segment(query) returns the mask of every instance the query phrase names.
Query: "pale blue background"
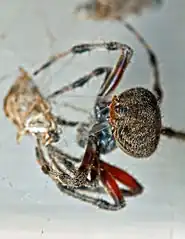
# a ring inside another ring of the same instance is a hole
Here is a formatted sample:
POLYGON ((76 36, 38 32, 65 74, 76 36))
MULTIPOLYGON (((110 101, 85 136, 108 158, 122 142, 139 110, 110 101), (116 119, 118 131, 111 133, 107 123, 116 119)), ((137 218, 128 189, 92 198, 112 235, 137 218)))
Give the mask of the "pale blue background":
MULTIPOLYGON (((15 129, 1 111, 0 116, 0 214, 0 238, 14 238, 15 234, 10 234, 16 232, 20 234, 15 238, 40 238, 43 229, 42 238, 83 238, 117 238, 136 239, 145 238, 180 239, 185 237, 185 207, 184 203, 185 193, 185 143, 179 143, 174 140, 162 139, 158 151, 148 161, 139 161, 126 155, 119 150, 109 155, 106 159, 126 169, 137 177, 145 185, 145 190, 142 196, 128 200, 127 206, 123 211, 109 213, 84 204, 65 195, 61 195, 52 182, 48 181, 47 177, 41 173, 35 160, 33 139, 25 137, 20 145, 15 144, 15 129)), ((147 57, 144 50, 134 37, 122 26, 116 23, 100 23, 77 21, 71 13, 78 1, 37 0, 0 0, 0 77, 7 76, 0 83, 0 100, 2 101, 10 85, 16 79, 18 66, 23 65, 30 72, 46 60, 51 53, 65 50, 75 44, 89 41, 108 40, 117 40, 129 44, 136 50, 132 63, 129 67, 119 91, 132 86, 139 85, 150 87, 150 69, 147 63, 147 57)), ((167 0, 165 4, 160 11, 148 12, 140 18, 132 18, 131 22, 142 33, 158 55, 160 64, 162 82, 165 89, 164 103, 162 108, 165 124, 180 129, 185 127, 185 81, 184 77, 185 35, 185 0, 167 0)), ((44 93, 50 92, 55 88, 73 80, 100 65, 113 65, 118 54, 95 52, 90 55, 86 55, 65 61, 61 61, 50 69, 46 71, 36 80, 44 93)), ((77 98, 70 96, 61 98, 60 102, 65 101, 76 102, 85 108, 90 109, 99 84, 98 80, 73 94, 77 98)), ((65 131, 62 147, 79 155, 84 151, 75 146, 75 131, 65 131)), ((67 114, 66 109, 58 105, 60 114, 67 114)), ((70 111, 67 116, 76 117, 76 113, 70 111)), ((80 114, 79 117, 88 117, 80 114)))

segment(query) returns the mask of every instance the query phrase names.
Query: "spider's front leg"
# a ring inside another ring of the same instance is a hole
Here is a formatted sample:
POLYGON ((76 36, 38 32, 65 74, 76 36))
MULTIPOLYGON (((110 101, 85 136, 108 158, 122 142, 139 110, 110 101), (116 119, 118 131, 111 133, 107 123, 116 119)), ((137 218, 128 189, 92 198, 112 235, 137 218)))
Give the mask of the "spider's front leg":
POLYGON ((129 64, 131 60, 133 54, 133 50, 130 48, 125 48, 125 49, 119 57, 116 64, 110 73, 106 75, 103 82, 100 87, 100 89, 98 93, 94 107, 94 111, 96 119, 99 122, 107 121, 109 117, 109 105, 111 102, 110 97, 118 86, 122 79, 123 75, 129 64))
POLYGON ((112 70, 112 68, 110 67, 99 67, 97 68, 96 68, 89 73, 81 77, 75 81, 66 85, 59 89, 54 92, 47 97, 48 100, 52 100, 54 98, 67 92, 75 90, 76 88, 80 88, 82 87, 89 82, 95 77, 97 77, 103 74, 109 75, 112 70))
MULTIPOLYGON (((110 67, 98 67, 88 74, 69 84, 54 92, 47 97, 48 100, 51 100, 59 95, 63 94, 63 93, 71 91, 77 88, 82 87, 87 83, 94 77, 96 77, 103 74, 106 74, 103 83, 100 88, 100 91, 98 95, 98 100, 104 99, 104 96, 106 96, 111 93, 112 93, 119 83, 124 72, 128 64, 129 63, 133 53, 133 50, 128 46, 124 44, 122 44, 118 42, 106 42, 108 43, 86 44, 77 45, 73 47, 68 51, 55 56, 53 59, 57 60, 59 56, 59 58, 65 56, 65 55, 70 53, 75 54, 79 54, 90 51, 97 48, 109 50, 110 51, 121 50, 121 54, 115 67, 114 68, 110 67)), ((57 119, 57 123, 61 125, 70 126, 76 126, 76 125, 81 122, 76 122, 64 120, 59 117, 57 119)), ((36 75, 41 71, 46 68, 54 62, 51 60, 43 65, 39 70, 35 71, 34 75, 36 75)))
POLYGON ((37 75, 38 74, 43 70, 47 68, 51 65, 58 60, 67 56, 71 54, 73 55, 87 53, 97 49, 98 50, 114 51, 121 50, 121 52, 125 52, 125 50, 127 50, 132 51, 132 50, 128 45, 120 43, 121 42, 111 41, 110 42, 98 43, 87 43, 76 45, 66 51, 63 52, 50 57, 50 60, 49 60, 45 63, 37 70, 33 73, 33 75, 37 75))
POLYGON ((82 53, 91 51, 97 48, 102 49, 104 49, 110 51, 121 50, 121 53, 119 58, 118 59, 117 63, 114 68, 110 67, 100 67, 96 68, 91 72, 88 74, 69 84, 64 86, 60 89, 54 92, 47 97, 48 100, 51 100, 59 95, 62 95, 63 93, 71 91, 77 88, 83 87, 86 84, 94 77, 101 76, 99 75, 106 74, 103 83, 100 88, 100 93, 99 91, 98 98, 100 98, 106 96, 111 93, 112 93, 119 83, 126 68, 130 61, 133 54, 133 50, 127 45, 117 42, 104 42, 106 43, 89 44, 85 44, 77 45, 73 47, 69 50, 65 52, 58 55, 53 56, 50 61, 49 61, 43 65, 37 70, 32 74, 36 75, 40 73, 39 72, 51 65, 54 61, 71 53, 74 54, 82 54, 82 53))

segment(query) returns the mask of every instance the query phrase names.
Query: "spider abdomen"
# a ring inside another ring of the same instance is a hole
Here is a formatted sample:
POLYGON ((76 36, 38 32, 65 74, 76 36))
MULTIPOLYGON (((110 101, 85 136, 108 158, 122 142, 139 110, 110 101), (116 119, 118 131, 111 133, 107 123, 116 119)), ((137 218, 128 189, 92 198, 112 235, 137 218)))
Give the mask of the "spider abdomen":
POLYGON ((146 158, 153 154, 157 147, 159 142, 160 137, 161 125, 161 114, 156 97, 148 90, 144 88, 139 87, 137 88, 133 88, 123 92, 118 96, 114 96, 114 97, 110 106, 110 122, 112 126, 114 136, 119 147, 126 153, 131 156, 141 158, 146 158))

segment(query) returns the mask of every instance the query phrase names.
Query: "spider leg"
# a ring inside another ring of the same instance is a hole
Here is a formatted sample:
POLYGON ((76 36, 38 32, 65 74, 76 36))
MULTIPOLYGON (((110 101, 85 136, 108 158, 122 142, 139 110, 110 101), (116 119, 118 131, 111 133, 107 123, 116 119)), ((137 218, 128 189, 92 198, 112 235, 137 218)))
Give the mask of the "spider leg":
POLYGON ((125 205, 125 201, 123 197, 123 192, 124 191, 120 190, 115 178, 113 176, 104 166, 103 162, 99 160, 100 154, 100 153, 98 149, 98 145, 97 138, 89 134, 89 138, 84 156, 82 160, 82 162, 78 170, 78 173, 75 178, 75 184, 78 188, 83 187, 84 181, 81 180, 85 177, 87 178, 87 177, 90 172, 91 182, 100 179, 107 191, 114 201, 114 204, 110 203, 109 204, 109 208, 113 208, 110 210, 118 210, 124 207, 125 205))
MULTIPOLYGON (((75 182, 77 182, 78 180, 78 185, 76 189, 82 190, 86 192, 92 192, 91 187, 84 187, 83 185, 84 183, 80 180, 78 179, 81 174, 83 178, 86 173, 83 172, 91 171, 90 172, 90 177, 91 183, 100 179, 104 186, 107 190, 110 195, 113 199, 114 200, 114 204, 111 203, 107 201, 101 199, 97 199, 84 195, 83 198, 87 203, 87 198, 89 203, 90 202, 94 205, 98 206, 100 208, 108 210, 119 210, 125 206, 125 201, 122 194, 122 190, 120 190, 115 180, 111 174, 109 172, 99 165, 99 162, 98 151, 97 151, 93 153, 93 150, 91 148, 92 152, 88 151, 88 153, 85 158, 86 162, 83 162, 79 169, 79 173, 76 178, 75 182), (94 160, 91 163, 90 160, 94 160)), ((100 188, 97 181, 97 185, 93 189, 93 191, 97 193, 97 192, 100 193, 100 188)))
MULTIPOLYGON (((70 183, 73 187, 78 188, 85 186, 87 183, 89 173, 90 173, 94 163, 97 153, 96 137, 92 135, 89 135, 88 141, 86 147, 85 152, 81 160, 81 163, 78 169, 75 174, 75 176, 76 177, 72 178, 71 183, 70 183)), ((70 155, 69 157, 73 160, 73 159, 70 155)))
MULTIPOLYGON (((120 49, 118 48, 119 46, 122 51, 122 52, 114 68, 108 67, 98 67, 88 74, 75 81, 70 84, 69 84, 54 92, 47 97, 48 101, 55 97, 64 93, 67 92, 74 90, 76 88, 82 87, 94 77, 96 77, 105 73, 106 73, 106 75, 102 85, 101 84, 100 90, 98 96, 98 98, 103 96, 103 97, 108 95, 113 92, 118 85, 121 79, 123 74, 127 67, 131 59, 133 52, 131 48, 126 45, 116 42, 104 43, 105 46, 107 43, 107 49, 110 50, 116 50, 120 49)), ((92 44, 87 44, 87 45, 91 46, 95 46, 92 44)), ((84 45, 79 45, 74 47, 80 47, 84 45)), ((98 45, 102 46, 103 42, 102 44, 98 45)))
MULTIPOLYGON (((104 195, 108 193, 107 192, 105 189, 106 188, 98 185, 94 186, 96 187, 87 187, 83 186, 78 188, 80 191, 84 191, 90 193, 96 193, 104 195)), ((137 195, 132 195, 134 194, 130 191, 122 188, 120 188, 121 193, 125 196, 123 197, 130 197, 135 196, 137 195)))
MULTIPOLYGON (((95 69, 90 73, 70 84, 65 86, 49 95, 47 98, 49 100, 59 95, 72 90, 79 87, 83 87, 92 77, 100 75, 106 72, 106 76, 104 81, 100 88, 100 91, 98 95, 98 99, 99 101, 103 95, 103 97, 114 91, 114 90, 117 86, 118 85, 127 66, 130 61, 131 57, 132 57, 133 51, 129 46, 116 42, 109 42, 107 43, 91 44, 87 44, 77 45, 72 48, 71 47, 71 52, 75 54, 80 53, 78 54, 85 52, 85 51, 89 51, 99 47, 104 48, 108 50, 116 50, 121 49, 122 53, 120 56, 116 65, 114 68, 108 67, 100 67, 95 69)), ((57 120, 60 125, 72 126, 76 126, 79 122, 68 122, 62 119, 58 118, 57 120)), ((45 68, 40 67, 43 69, 45 68)))
POLYGON ((89 203, 101 209, 111 211, 116 211, 122 209, 125 205, 125 203, 124 203, 121 205, 116 205, 112 204, 105 200, 101 199, 86 195, 80 192, 76 189, 72 188, 68 188, 68 187, 62 185, 60 182, 56 181, 56 184, 60 191, 68 195, 68 196, 72 196, 72 197, 80 200, 84 202, 89 203))
POLYGON ((146 41, 140 34, 132 25, 125 21, 124 22, 124 26, 131 32, 135 35, 138 40, 143 46, 145 48, 148 55, 149 63, 151 66, 151 67, 153 74, 153 81, 154 79, 153 86, 153 91, 155 92, 158 102, 161 103, 163 99, 163 92, 162 87, 160 81, 159 66, 157 57, 155 53, 152 49, 148 44, 146 41))
POLYGON ((142 193, 143 191, 143 186, 132 176, 125 171, 118 168, 105 162, 101 160, 100 161, 100 167, 105 169, 106 170, 111 174, 114 179, 125 185, 129 188, 130 188, 130 191, 125 190, 125 191, 123 192, 128 193, 129 196, 135 196, 142 193))
POLYGON ((57 116, 56 119, 56 123, 59 125, 63 126, 74 127, 81 123, 80 121, 75 121, 67 120, 57 116))
POLYGON ((37 138, 37 146, 35 148, 36 159, 37 163, 41 166, 41 169, 44 174, 49 174, 50 171, 52 171, 50 166, 48 162, 46 160, 44 156, 44 153, 42 149, 40 141, 37 138))
POLYGON ((94 157, 93 166, 91 170, 91 180, 96 180, 96 178, 100 179, 100 180, 103 184, 105 189, 109 195, 110 195, 114 202, 114 206, 117 207, 124 207, 125 205, 125 201, 122 193, 116 181, 112 175, 104 166, 100 160, 100 154, 98 149, 97 147, 96 153, 94 157))
POLYGON ((125 207, 126 204, 122 193, 116 181, 112 175, 111 174, 111 173, 106 170, 102 167, 101 166, 100 177, 101 181, 105 187, 108 193, 112 198, 114 200, 114 204, 112 206, 119 209, 125 207))
POLYGON ((65 57, 70 54, 74 55, 78 54, 82 54, 88 52, 90 52, 97 49, 101 50, 114 51, 119 50, 123 51, 126 49, 131 49, 128 45, 113 41, 109 41, 111 42, 97 43, 87 43, 83 44, 75 45, 71 48, 66 51, 63 52, 50 57, 50 59, 45 63, 37 70, 33 73, 33 75, 37 75, 38 74, 43 70, 47 68, 59 59, 65 57))
POLYGON ((89 136, 89 137, 85 151, 85 152, 80 165, 78 169, 78 171, 73 180, 73 185, 75 185, 75 187, 79 187, 77 188, 84 186, 86 181, 88 177, 89 172, 90 172, 93 165, 94 157, 96 153, 96 147, 92 138, 94 137, 89 136))
POLYGON ((66 107, 71 109, 77 112, 81 112, 82 113, 90 115, 88 114, 90 114, 89 111, 83 108, 79 107, 67 102, 63 102, 61 103, 63 107, 66 107))
POLYGON ((124 196, 135 196, 142 193, 143 192, 143 188, 141 184, 137 182, 138 181, 125 171, 120 169, 101 160, 100 159, 100 155, 97 148, 96 152, 96 156, 94 157, 93 166, 91 170, 91 180, 95 180, 97 175, 98 175, 105 188, 109 194, 113 199, 115 204, 113 205, 116 207, 124 207, 125 203, 124 196), (118 181, 129 188, 131 190, 126 190, 122 188, 119 188, 119 187, 116 181, 118 181))
MULTIPOLYGON (((124 207, 125 207, 126 203, 125 204, 124 196, 137 196, 137 195, 142 193, 143 189, 142 185, 138 183, 136 179, 135 179, 130 175, 126 172, 116 167, 104 162, 98 158, 96 161, 94 161, 93 165, 95 168, 92 167, 91 174, 91 180, 95 179, 96 178, 96 174, 99 174, 99 177, 105 188, 114 201, 114 205, 110 203, 111 208, 115 209, 113 210, 118 210, 124 207), (119 187, 116 181, 116 180, 120 182, 130 188, 130 190, 126 190, 119 187), (99 167, 96 166, 99 164, 99 167), (97 164, 94 163, 97 162, 97 164), (92 177, 93 174, 93 179, 92 177)), ((103 193, 102 192, 101 188, 95 188, 95 192, 99 190, 99 193, 103 193)), ((86 191, 88 190, 87 188, 86 191)))
MULTIPOLYGON (((50 159, 55 159, 56 163, 58 163, 60 166, 61 164, 71 172, 74 173, 76 169, 75 168, 74 163, 79 163, 83 160, 81 158, 75 157, 72 156, 63 152, 63 151, 52 145, 48 145, 47 148, 47 152, 50 159)), ((89 187, 83 186, 79 187, 79 189, 84 191, 91 192, 96 192, 100 193, 105 194, 105 189, 96 185, 96 187, 89 187)), ((126 196, 131 196, 134 194, 129 191, 124 189, 121 189, 121 190, 125 197, 126 196)), ((95 181, 96 179, 97 173, 95 173, 92 167, 91 174, 91 181, 95 181)), ((125 174, 125 179, 127 176, 125 172, 125 174)), ((126 185, 126 181, 124 184, 126 185)), ((114 166, 109 166, 112 167, 114 166)), ((128 184, 127 185, 128 187, 128 184)))
POLYGON ((184 131, 180 131, 172 128, 170 127, 162 127, 161 132, 161 134, 169 138, 174 138, 176 139, 185 141, 185 133, 184 131))
MULTIPOLYGON (((71 91, 77 88, 82 87, 94 77, 96 77, 104 73, 106 73, 106 75, 110 75, 109 74, 112 70, 112 68, 110 67, 98 67, 88 74, 82 77, 70 84, 65 86, 58 90, 54 92, 46 98, 49 100, 56 97, 59 95, 63 94, 63 93, 71 91)), ((64 126, 74 127, 82 122, 76 121, 66 120, 59 117, 56 117, 56 120, 59 125, 64 126)), ((78 110, 80 109, 76 109, 74 110, 78 110)))
POLYGON ((126 205, 123 195, 123 193, 120 189, 115 179, 112 175, 104 166, 103 161, 100 161, 100 153, 98 149, 98 147, 94 152, 92 166, 90 170, 91 181, 98 180, 100 180, 103 184, 105 189, 114 201, 114 204, 110 203, 110 207, 114 208, 114 210, 118 210, 122 208, 126 205))
MULTIPOLYGON (((42 172, 46 174, 55 181, 59 182, 63 185, 72 188, 74 188, 73 183, 73 179, 75 176, 77 171, 73 163, 72 163, 65 158, 69 156, 67 154, 63 154, 62 151, 57 150, 57 148, 49 145, 47 148, 48 150, 49 160, 50 162, 47 161, 44 155, 43 149, 41 144, 39 140, 37 140, 37 145, 35 149, 37 161, 38 163, 41 167, 42 172), (58 162, 56 161, 60 161, 60 165, 58 162), (63 168, 60 167, 62 164, 63 168)), ((84 181, 84 186, 86 186, 90 184, 86 178, 86 181, 84 181)))
MULTIPOLYGON (((60 164, 61 162, 65 165, 66 165, 67 168, 72 168, 67 166, 70 161, 74 163, 79 163, 81 162, 81 158, 75 157, 72 156, 68 154, 63 152, 63 151, 52 145, 48 145, 47 147, 47 151, 50 158, 54 157, 60 164)), ((74 170, 73 168, 72 171, 74 170)), ((73 167, 74 169, 74 166, 73 167)))
MULTIPOLYGON (((63 152, 63 151, 52 145, 48 145, 47 150, 48 155, 51 160, 55 160, 56 164, 57 164, 65 168, 69 171, 75 174, 75 173, 77 170, 75 167, 74 163, 76 164, 81 162, 82 160, 82 158, 74 157, 68 154, 63 152)), ((100 186, 99 189, 97 188, 98 186, 97 184, 95 189, 95 187, 87 187, 83 185, 78 187, 80 190, 84 190, 90 192, 100 192, 105 193, 104 189, 100 190, 100 186)), ((96 179, 92 177, 92 172, 91 174, 91 181, 95 181, 96 179)))
MULTIPOLYGON (((133 54, 133 50, 130 48, 125 48, 120 55, 118 59, 116 64, 110 73, 106 75, 103 82, 101 86, 95 102, 94 109, 95 118, 100 122, 98 127, 98 125, 98 123, 92 127, 90 134, 95 134, 95 132, 99 132, 98 128, 102 128, 102 121, 106 122, 109 118, 109 105, 111 101, 109 97, 112 94, 119 84, 126 69, 127 69, 128 65, 130 62, 133 54)), ((105 127, 109 126, 107 123, 105 127)))
POLYGON ((73 91, 74 89, 82 87, 87 83, 94 77, 96 77, 105 73, 108 74, 111 72, 112 68, 110 67, 99 67, 95 69, 88 74, 84 75, 86 76, 81 77, 77 80, 65 86, 64 86, 60 89, 54 92, 47 97, 49 101, 50 100, 53 98, 57 97, 57 96, 62 94, 66 92, 73 91))
MULTIPOLYGON (((75 166, 74 163, 78 163, 81 162, 81 158, 78 158, 74 157, 51 145, 49 145, 48 148, 47 147, 49 157, 57 170, 60 172, 64 172, 69 175, 71 175, 71 177, 68 181, 68 182, 67 186, 70 187, 78 188, 82 186, 93 186, 93 184, 87 179, 87 175, 82 171, 80 174, 79 171, 75 166)), ((59 174, 59 178, 60 180, 60 176, 59 174)))
POLYGON ((100 90, 98 94, 98 97, 103 97, 107 96, 113 92, 116 88, 120 82, 124 73, 127 68, 129 63, 130 63, 133 53, 133 50, 129 47, 123 49, 118 59, 116 64, 110 73, 106 75, 102 85, 101 84, 100 90))
MULTIPOLYGON (((61 169, 55 160, 56 159, 62 160, 66 167, 72 166, 67 161, 66 157, 70 157, 71 159, 75 159, 74 158, 66 154, 64 154, 60 155, 61 151, 56 150, 56 148, 50 145, 48 147, 48 152, 50 151, 49 155, 51 156, 54 151, 54 159, 51 164, 55 166, 56 170, 56 172, 46 160, 44 157, 44 155, 40 146, 41 146, 39 142, 37 142, 36 152, 37 160, 44 174, 48 175, 56 184, 59 190, 67 195, 93 205, 99 208, 106 210, 113 211, 121 209, 124 206, 120 205, 113 205, 105 200, 84 194, 85 191, 87 194, 88 193, 90 188, 84 184, 83 188, 82 186, 83 192, 80 192, 81 188, 80 187, 78 188, 70 187, 67 183, 70 177, 61 171, 61 169)), ((93 191, 96 192, 96 190, 93 191)))

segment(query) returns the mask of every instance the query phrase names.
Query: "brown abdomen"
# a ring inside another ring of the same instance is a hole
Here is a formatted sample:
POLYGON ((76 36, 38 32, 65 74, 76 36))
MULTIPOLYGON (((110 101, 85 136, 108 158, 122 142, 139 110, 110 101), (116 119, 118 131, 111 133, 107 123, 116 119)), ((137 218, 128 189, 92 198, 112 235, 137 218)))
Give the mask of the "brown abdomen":
POLYGON ((161 113, 156 99, 154 95, 148 90, 144 88, 139 87, 137 88, 130 89, 122 93, 118 96, 119 102, 122 106, 127 108, 127 110, 122 116, 117 119, 116 126, 114 129, 114 136, 116 140, 119 147, 127 154, 134 157, 142 158, 146 158, 153 154, 157 147, 159 142, 160 137, 161 123, 161 113))

